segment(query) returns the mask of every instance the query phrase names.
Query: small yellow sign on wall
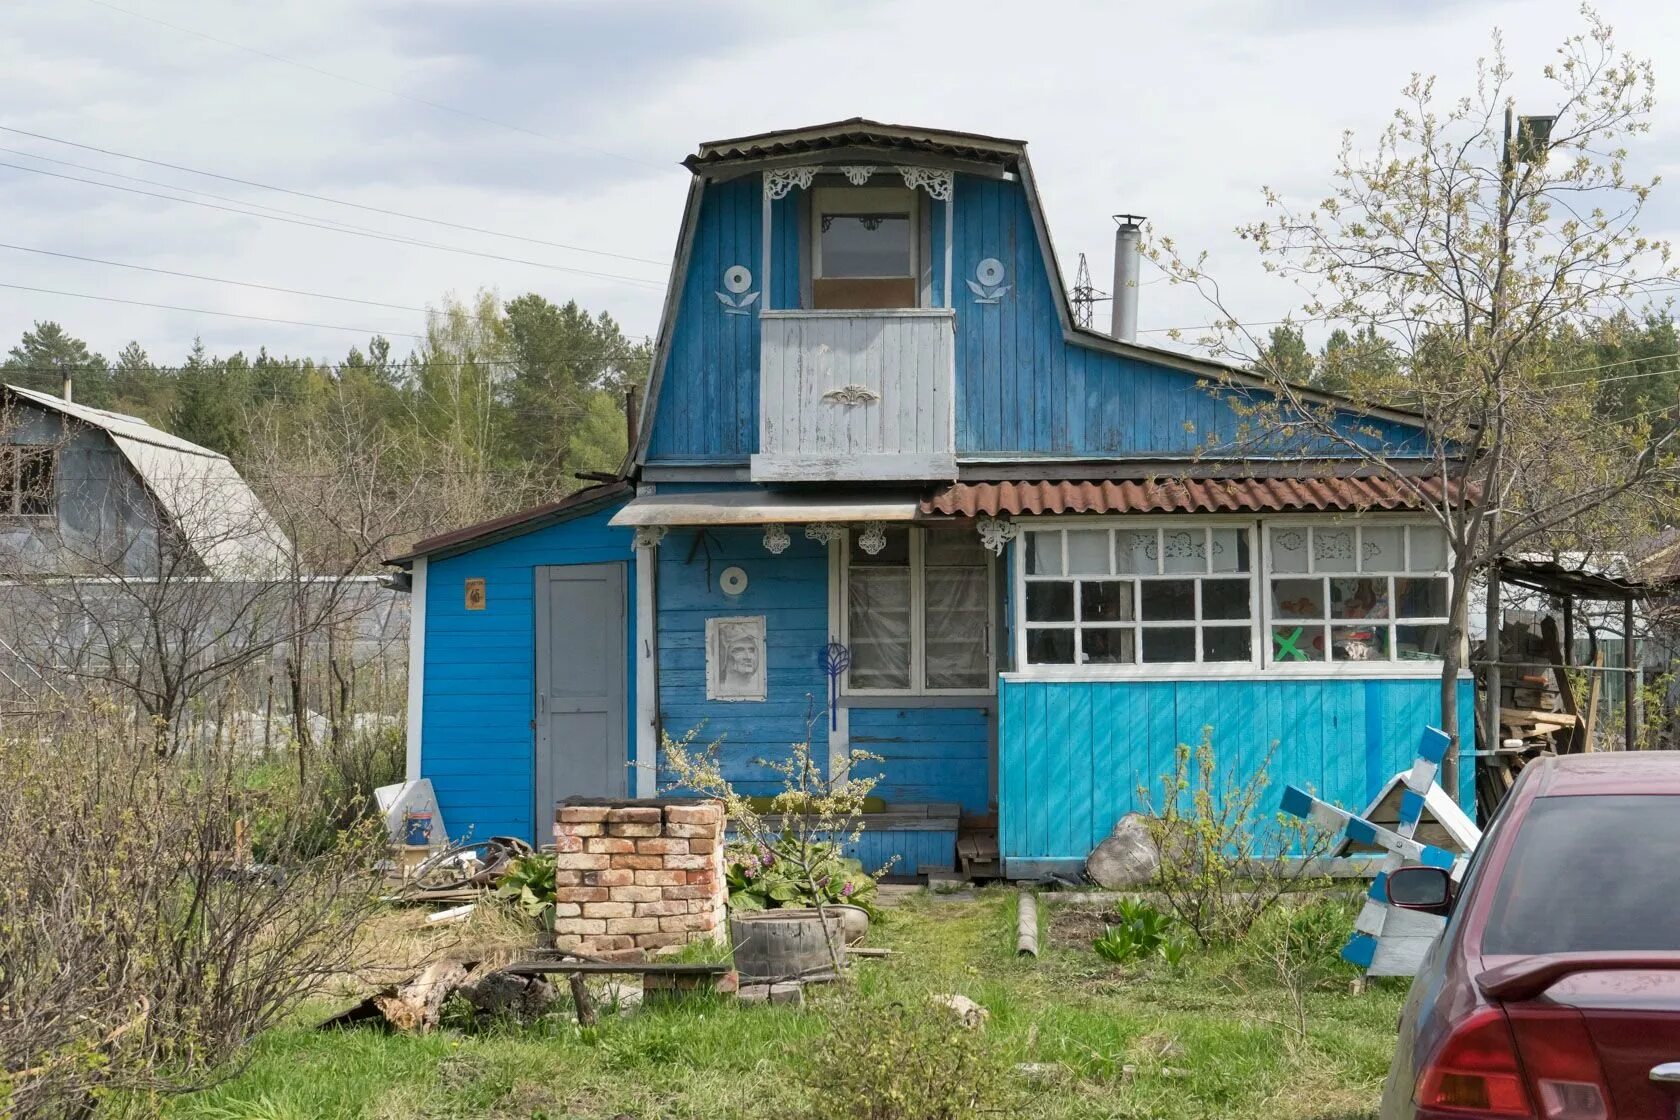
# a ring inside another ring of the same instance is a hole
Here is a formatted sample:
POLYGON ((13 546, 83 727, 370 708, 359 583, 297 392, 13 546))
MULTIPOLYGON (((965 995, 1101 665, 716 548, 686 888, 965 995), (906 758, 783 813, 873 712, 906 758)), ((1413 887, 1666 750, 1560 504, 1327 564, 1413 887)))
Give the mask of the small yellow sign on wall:
POLYGON ((465 609, 471 611, 477 611, 486 609, 486 580, 480 576, 465 579, 465 609))

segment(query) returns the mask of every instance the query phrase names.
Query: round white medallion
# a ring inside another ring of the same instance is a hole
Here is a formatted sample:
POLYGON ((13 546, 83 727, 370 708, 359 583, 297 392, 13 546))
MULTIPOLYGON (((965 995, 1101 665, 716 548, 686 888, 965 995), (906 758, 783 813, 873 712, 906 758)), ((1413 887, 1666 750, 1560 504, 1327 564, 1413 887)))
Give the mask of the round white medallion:
POLYGON ((720 589, 727 595, 737 596, 743 593, 748 585, 748 578, 746 573, 740 566, 732 566, 723 570, 719 578, 720 589))
POLYGON ((724 285, 729 292, 739 294, 746 292, 752 286, 752 273, 748 268, 742 265, 734 265, 725 270, 723 278, 724 285))
POLYGON ((976 278, 980 283, 989 287, 1001 283, 1005 274, 1004 265, 996 258, 989 257, 980 261, 976 268, 976 278))

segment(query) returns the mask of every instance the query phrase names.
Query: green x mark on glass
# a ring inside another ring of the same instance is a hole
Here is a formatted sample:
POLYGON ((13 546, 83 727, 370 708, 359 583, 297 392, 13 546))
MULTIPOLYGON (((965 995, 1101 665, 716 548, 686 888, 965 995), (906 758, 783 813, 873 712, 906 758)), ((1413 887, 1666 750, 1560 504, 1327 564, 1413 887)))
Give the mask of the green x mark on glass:
POLYGON ((1305 628, 1299 626, 1286 635, 1279 629, 1273 629, 1273 638, 1275 646, 1275 660, 1281 661, 1285 660, 1308 661, 1308 655, 1297 647, 1305 628))

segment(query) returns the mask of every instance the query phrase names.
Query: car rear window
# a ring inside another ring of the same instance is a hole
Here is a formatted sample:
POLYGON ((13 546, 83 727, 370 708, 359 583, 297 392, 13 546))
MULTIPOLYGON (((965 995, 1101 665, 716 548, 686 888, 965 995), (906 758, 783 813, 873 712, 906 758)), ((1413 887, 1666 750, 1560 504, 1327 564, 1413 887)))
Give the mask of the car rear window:
POLYGON ((1481 948, 1486 955, 1516 955, 1580 951, 1680 949, 1680 922, 1675 921, 1680 875, 1680 797, 1666 795, 1545 796, 1536 800, 1520 823, 1510 857, 1496 884, 1481 948))

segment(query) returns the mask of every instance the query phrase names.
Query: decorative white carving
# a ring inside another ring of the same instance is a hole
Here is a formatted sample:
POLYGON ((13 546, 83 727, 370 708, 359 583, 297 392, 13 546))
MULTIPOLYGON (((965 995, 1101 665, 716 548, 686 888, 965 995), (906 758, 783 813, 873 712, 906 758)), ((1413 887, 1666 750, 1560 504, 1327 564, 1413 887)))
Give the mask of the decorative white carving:
POLYGON ((758 292, 749 291, 753 283, 752 271, 744 265, 736 264, 726 269, 723 274, 723 285, 726 290, 714 292, 723 307, 725 314, 736 315, 747 315, 759 296, 758 292))
POLYGON ((1019 532, 1019 526, 1012 522, 996 518, 984 517, 978 520, 977 526, 982 545, 996 555, 1001 555, 1007 543, 1015 538, 1019 532))
POLYGON ((926 190, 932 199, 949 202, 953 198, 954 175, 951 171, 909 166, 899 168, 906 187, 913 190, 919 187, 926 190))
POLYGON ((807 524, 804 529, 804 536, 808 539, 817 542, 825 547, 841 539, 844 535, 844 530, 841 526, 830 524, 807 524))
POLYGON ((773 555, 779 555, 790 546, 791 540, 784 524, 777 522, 765 524, 763 538, 763 544, 766 550, 773 555))
POLYGON ((1002 283, 1006 276, 1005 266, 997 258, 989 257, 981 260, 975 268, 975 278, 967 281, 967 285, 975 295, 975 302, 981 304, 996 304, 1010 289, 1010 285, 1002 283))
POLYGON ((868 555, 873 556, 879 554, 886 546, 887 542, 884 523, 880 521, 870 521, 865 523, 863 531, 857 539, 858 546, 868 555))
POLYGON ((880 400, 880 395, 868 387, 860 384, 849 384, 844 387, 830 390, 822 395, 822 400, 828 403, 849 406, 868 404, 880 400))
POLYGON ((807 190, 818 170, 815 166, 778 168, 764 172, 764 191, 766 199, 777 200, 786 196, 794 186, 807 190))
POLYGON ((841 165, 838 169, 853 186, 864 186, 876 170, 875 166, 863 165, 841 165))
POLYGON ((633 547, 639 549, 651 549, 657 547, 668 531, 667 526, 655 525, 637 527, 634 534, 633 547))

